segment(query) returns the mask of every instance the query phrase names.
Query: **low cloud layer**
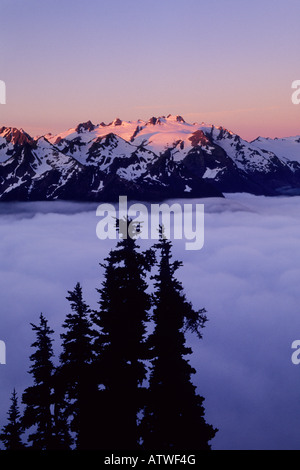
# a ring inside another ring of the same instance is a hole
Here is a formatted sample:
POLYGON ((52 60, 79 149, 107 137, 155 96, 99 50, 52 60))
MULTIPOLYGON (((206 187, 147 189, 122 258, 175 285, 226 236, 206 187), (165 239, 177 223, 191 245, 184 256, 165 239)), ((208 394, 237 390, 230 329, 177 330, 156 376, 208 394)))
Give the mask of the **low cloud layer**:
MULTIPOLYGON (((196 308, 206 307, 208 319, 201 341, 189 336, 194 352, 191 362, 198 371, 194 379, 200 394, 204 395, 207 421, 220 429, 212 443, 213 449, 300 449, 300 367, 291 362, 291 343, 300 337, 300 198, 269 198, 244 195, 228 195, 227 200, 215 199, 196 201, 205 203, 205 245, 200 251, 186 251, 184 240, 174 240, 174 257, 183 261, 184 265, 178 272, 188 298, 196 308)), ((32 382, 28 372, 33 336, 29 322, 38 323, 41 311, 48 318, 50 326, 56 330, 55 353, 59 354, 61 325, 70 307, 65 298, 68 290, 73 289, 77 281, 81 282, 85 297, 92 307, 96 307, 98 296, 95 289, 101 285, 102 270, 99 264, 115 244, 114 240, 99 240, 96 236, 96 205, 57 203, 0 204, 0 280, 0 340, 5 341, 7 350, 7 365, 0 365, 0 427, 5 424, 10 395, 14 386, 20 398, 25 387, 32 382)), ((142 241, 141 248, 148 246, 152 241, 142 241)))

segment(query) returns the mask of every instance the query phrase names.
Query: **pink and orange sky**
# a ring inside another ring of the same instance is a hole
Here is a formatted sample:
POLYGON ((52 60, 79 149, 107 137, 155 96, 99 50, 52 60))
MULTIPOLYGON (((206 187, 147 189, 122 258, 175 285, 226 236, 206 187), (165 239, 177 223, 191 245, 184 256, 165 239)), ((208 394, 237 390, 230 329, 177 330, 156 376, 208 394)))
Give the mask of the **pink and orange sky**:
POLYGON ((126 120, 148 119, 152 116, 179 114, 188 122, 205 122, 223 126, 251 141, 258 136, 280 137, 300 134, 300 106, 291 103, 292 82, 300 78, 299 56, 300 30, 300 0, 208 0, 90 0, 86 2, 79 0, 0 0, 1 23, 0 38, 0 79, 5 81, 7 89, 7 105, 0 105, 0 125, 21 127, 33 136, 50 132, 57 133, 88 120, 95 123, 110 122, 116 117, 126 120))

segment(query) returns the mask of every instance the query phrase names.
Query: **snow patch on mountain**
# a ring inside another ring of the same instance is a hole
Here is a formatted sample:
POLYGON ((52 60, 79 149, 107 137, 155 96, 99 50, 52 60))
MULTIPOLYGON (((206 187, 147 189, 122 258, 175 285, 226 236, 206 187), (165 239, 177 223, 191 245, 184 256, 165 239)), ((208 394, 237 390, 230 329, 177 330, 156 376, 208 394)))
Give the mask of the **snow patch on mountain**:
POLYGON ((266 151, 271 152, 281 159, 287 161, 295 161, 300 163, 300 135, 294 137, 278 138, 273 139, 260 137, 251 142, 251 145, 259 149, 268 150, 266 151))

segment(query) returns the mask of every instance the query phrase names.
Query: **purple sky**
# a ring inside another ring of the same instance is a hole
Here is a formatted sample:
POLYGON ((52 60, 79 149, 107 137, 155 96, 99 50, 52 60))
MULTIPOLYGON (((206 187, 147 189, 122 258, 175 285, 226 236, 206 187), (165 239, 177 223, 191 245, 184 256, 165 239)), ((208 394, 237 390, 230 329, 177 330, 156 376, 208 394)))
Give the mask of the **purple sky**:
POLYGON ((37 0, 0 0, 1 21, 0 40, 0 79, 5 81, 7 86, 7 105, 0 105, 0 125, 21 127, 33 135, 62 131, 89 119, 95 123, 112 121, 116 117, 127 120, 147 119, 153 115, 181 114, 188 122, 206 122, 224 126, 250 140, 260 135, 273 137, 299 134, 300 106, 291 104, 292 81, 299 79, 298 45, 300 41, 299 15, 300 5, 299 0, 254 0, 250 2, 214 0, 209 1, 193 0, 144 0, 90 0, 86 2, 75 0, 55 0, 41 2, 37 0))

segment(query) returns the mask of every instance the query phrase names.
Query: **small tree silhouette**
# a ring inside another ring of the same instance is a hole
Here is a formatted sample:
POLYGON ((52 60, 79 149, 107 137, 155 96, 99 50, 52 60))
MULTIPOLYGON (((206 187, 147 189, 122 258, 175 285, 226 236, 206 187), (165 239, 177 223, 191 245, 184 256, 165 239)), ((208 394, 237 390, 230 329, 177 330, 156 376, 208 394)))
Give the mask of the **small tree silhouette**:
POLYGON ((26 446, 22 441, 21 437, 24 432, 21 422, 17 396, 15 388, 12 393, 11 400, 11 405, 8 412, 8 423, 3 427, 0 435, 0 439, 4 444, 6 450, 23 450, 26 446))
POLYGON ((40 313, 40 321, 39 325, 31 324, 33 330, 36 334, 36 340, 31 346, 37 350, 30 356, 31 366, 29 372, 32 376, 35 384, 25 389, 22 396, 22 401, 25 405, 25 408, 22 423, 26 429, 35 427, 35 430, 29 435, 28 440, 32 445, 32 449, 47 450, 57 448, 57 443, 55 437, 55 427, 51 407, 53 403, 53 380, 54 366, 52 362, 53 352, 51 335, 55 332, 48 327, 48 322, 44 316, 40 313))
POLYGON ((57 369, 56 376, 56 387, 58 399, 63 405, 60 407, 65 410, 64 414, 65 418, 71 417, 71 431, 76 434, 76 449, 87 449, 93 446, 93 409, 96 390, 96 383, 93 377, 91 367, 93 359, 93 353, 92 344, 93 336, 92 323, 90 319, 90 309, 84 300, 80 283, 77 283, 73 291, 68 291, 67 299, 70 303, 72 312, 68 314, 62 326, 65 330, 65 333, 61 334, 62 344, 62 352, 60 356, 60 365, 57 369))

